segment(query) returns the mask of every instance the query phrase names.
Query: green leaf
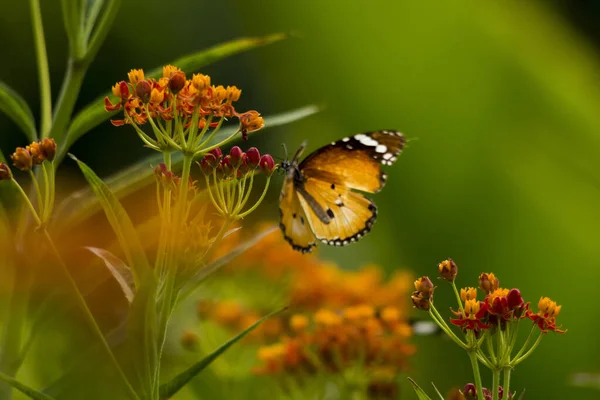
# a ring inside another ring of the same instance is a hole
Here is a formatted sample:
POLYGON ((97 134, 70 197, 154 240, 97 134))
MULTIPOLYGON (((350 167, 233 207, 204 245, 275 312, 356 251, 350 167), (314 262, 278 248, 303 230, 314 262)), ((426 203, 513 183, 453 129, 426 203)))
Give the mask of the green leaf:
POLYGON ((200 373, 231 346, 240 340, 256 328, 267 319, 287 309, 287 307, 284 307, 265 316, 237 335, 225 343, 213 352, 183 372, 176 376, 170 381, 160 386, 160 399, 166 399, 174 395, 189 382, 200 373))
MULTIPOLYGON (((192 73, 207 65, 236 54, 273 43, 277 42, 289 36, 285 34, 279 33, 261 37, 235 39, 175 60, 167 64, 175 65, 187 73, 192 73)), ((65 143, 61 148, 57 157, 61 161, 65 154, 75 141, 95 127, 116 113, 109 113, 104 110, 104 97, 113 95, 110 92, 106 92, 84 108, 75 116, 68 130, 65 143)), ((146 77, 157 78, 162 75, 162 67, 156 68, 145 74, 146 77)))
POLYGON ((133 275, 136 288, 139 288, 141 277, 149 274, 153 274, 142 245, 138 237, 133 224, 130 219, 125 210, 116 197, 107 186, 86 164, 71 156, 77 163, 91 187, 96 196, 99 203, 103 208, 110 223, 126 256, 127 263, 131 268, 133 275))
POLYGON ((70 0, 61 0, 61 5, 63 17, 63 21, 69 44, 70 53, 75 59, 79 59, 82 55, 84 50, 81 41, 82 37, 81 24, 81 19, 83 8, 83 2, 70 0))
POLYGON ((88 250, 103 260, 106 267, 111 273, 121 288, 125 296, 129 303, 133 301, 135 290, 132 273, 129 267, 120 259, 108 250, 94 247, 84 247, 88 250))
POLYGON ((11 377, 4 374, 0 372, 0 380, 1 380, 9 384, 14 388, 26 395, 30 398, 36 400, 54 400, 54 398, 47 395, 43 393, 29 387, 11 377))
POLYGON ((25 134, 30 142, 33 142, 37 140, 37 133, 32 112, 23 98, 17 93, 5 84, 0 81, 0 110, 13 120, 25 134))
POLYGON ((242 243, 226 254, 206 265, 201 267, 197 273, 189 279, 182 291, 179 301, 181 302, 195 290, 196 290, 205 279, 211 275, 256 244, 266 236, 279 228, 275 224, 273 226, 253 236, 249 239, 242 243))
POLYGON ((439 396, 440 400, 445 400, 444 396, 443 396, 433 382, 431 383, 433 387, 436 392, 437 395, 439 396))
MULTIPOLYGON (((106 183, 118 199, 133 193, 146 186, 153 181, 153 171, 149 166, 155 166, 164 161, 161 153, 154 153, 129 167, 107 178, 106 183)), ((55 220, 61 225, 56 228, 61 231, 82 222, 98 211, 100 207, 96 198, 88 187, 73 193, 62 201, 55 211, 55 220)), ((265 127, 261 132, 268 128, 284 125, 304 118, 317 113, 320 109, 315 105, 307 106, 265 118, 265 127)), ((223 127, 216 136, 212 139, 211 144, 221 141, 232 134, 237 127, 223 127)), ((172 161, 174 168, 183 161, 180 153, 173 153, 172 161)))
POLYGON ((409 377, 408 379, 410 382, 419 400, 432 400, 414 380, 409 377))

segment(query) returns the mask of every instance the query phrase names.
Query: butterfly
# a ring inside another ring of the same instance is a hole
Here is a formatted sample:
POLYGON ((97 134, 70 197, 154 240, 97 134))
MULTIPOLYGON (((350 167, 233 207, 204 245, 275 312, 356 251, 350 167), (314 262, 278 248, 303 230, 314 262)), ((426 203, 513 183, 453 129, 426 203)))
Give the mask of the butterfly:
POLYGON ((336 141, 315 151, 299 163, 299 159, 305 147, 304 143, 291 161, 281 162, 281 169, 285 171, 286 175, 280 197, 280 227, 285 238, 295 250, 305 253, 310 252, 317 245, 317 241, 334 246, 344 246, 358 240, 370 231, 377 217, 377 207, 372 201, 354 190, 371 193, 379 192, 385 184, 388 175, 381 170, 381 165, 393 165, 406 143, 405 137, 398 131, 383 130, 363 133, 336 141))

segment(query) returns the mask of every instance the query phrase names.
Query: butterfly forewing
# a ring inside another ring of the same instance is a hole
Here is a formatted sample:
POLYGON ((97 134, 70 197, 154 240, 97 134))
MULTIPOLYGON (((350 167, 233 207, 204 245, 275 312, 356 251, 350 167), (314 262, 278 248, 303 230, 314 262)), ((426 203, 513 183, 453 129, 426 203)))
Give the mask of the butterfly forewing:
POLYGON ((299 196, 300 202, 306 212, 310 226, 317 239, 326 244, 342 246, 358 240, 369 232, 376 218, 377 210, 373 202, 362 195, 351 191, 346 186, 332 184, 313 178, 306 178, 304 185, 304 189, 311 194, 318 205, 328 217, 328 223, 323 222, 313 210, 314 206, 310 205, 303 196, 299 196))
POLYGON ((320 149, 308 156, 299 166, 304 177, 312 177, 332 183, 340 184, 353 189, 374 193, 380 190, 385 183, 387 176, 381 169, 380 164, 391 165, 402 151, 405 143, 405 138, 400 132, 387 130, 379 131, 358 134, 352 137, 344 138, 320 149))

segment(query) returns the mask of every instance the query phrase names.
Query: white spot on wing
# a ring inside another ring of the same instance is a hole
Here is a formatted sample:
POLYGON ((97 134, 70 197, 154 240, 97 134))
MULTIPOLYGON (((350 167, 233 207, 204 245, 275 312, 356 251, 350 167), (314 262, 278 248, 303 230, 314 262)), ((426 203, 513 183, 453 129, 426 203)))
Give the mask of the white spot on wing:
POLYGON ((376 152, 379 153, 386 153, 387 149, 386 145, 378 144, 375 149, 376 152))

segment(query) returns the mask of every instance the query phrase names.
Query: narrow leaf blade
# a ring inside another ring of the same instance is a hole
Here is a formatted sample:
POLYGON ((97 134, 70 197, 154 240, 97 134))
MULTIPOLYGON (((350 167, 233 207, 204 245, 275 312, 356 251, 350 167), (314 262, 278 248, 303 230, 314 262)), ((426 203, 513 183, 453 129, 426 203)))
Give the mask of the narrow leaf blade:
POLYGON ((274 311, 257 321, 248 328, 237 335, 225 343, 203 359, 175 377, 170 381, 160 386, 160 399, 166 399, 174 395, 190 381, 212 363, 217 358, 234 344, 251 332, 267 319, 287 309, 287 306, 278 310, 274 311))
POLYGON ((23 98, 8 86, 0 81, 0 111, 4 112, 25 134, 30 142, 37 141, 37 133, 32 112, 23 98))
POLYGON ((409 377, 408 379, 410 382, 419 400, 432 400, 425 392, 413 379, 409 377))
MULTIPOLYGON (((131 166, 107 178, 106 185, 110 188, 117 198, 122 198, 137 191, 153 181, 153 172, 150 166, 163 162, 162 154, 155 153, 137 162, 131 166)), ((73 193, 62 201, 56 210, 54 220, 59 221, 60 225, 57 229, 61 231, 85 220, 99 210, 100 206, 91 189, 85 188, 73 193)), ((265 128, 259 132, 269 128, 287 124, 310 116, 320 111, 319 107, 315 105, 309 105, 300 108, 271 116, 265 118, 265 128)), ((225 127, 212 139, 211 144, 218 143, 232 134, 238 126, 234 127, 225 127)), ((172 163, 175 168, 182 163, 181 154, 175 152, 172 156, 172 163)))
POLYGON ((104 264, 111 273, 121 288, 126 298, 130 304, 133 301, 135 289, 133 277, 130 268, 120 259, 108 250, 94 247, 84 247, 88 250, 103 260, 104 264))
POLYGON ((26 395, 30 398, 36 400, 54 400, 54 398, 47 395, 34 389, 29 387, 13 378, 0 372, 0 380, 1 380, 7 383, 17 390, 26 395))
POLYGON ((279 228, 275 225, 274 225, 259 233, 253 236, 245 242, 243 242, 226 254, 206 265, 201 267, 197 273, 192 277, 189 280, 184 287, 180 296, 180 301, 182 301, 190 295, 193 291, 197 289, 204 280, 224 266, 256 244, 268 235, 279 228))
POLYGON ((99 203, 102 207, 112 227, 125 254, 128 264, 131 268, 136 286, 139 287, 140 277, 152 273, 150 265, 134 227, 127 213, 117 198, 103 181, 84 163, 72 156, 77 163, 96 196, 99 203))
MULTIPOLYGON (((262 37, 246 38, 241 38, 226 42, 184 57, 175 60, 167 64, 175 65, 187 73, 192 73, 207 65, 233 55, 239 53, 280 41, 289 36, 285 34, 279 33, 262 37)), ((73 143, 86 133, 111 117, 115 113, 107 113, 104 109, 104 98, 112 93, 107 92, 95 100, 76 115, 73 120, 68 130, 66 138, 66 143, 62 147, 66 152, 73 143)), ((162 68, 156 68, 145 74, 147 77, 154 78, 160 77, 162 73, 162 68)), ((59 153, 58 157, 59 161, 65 155, 59 153)))

